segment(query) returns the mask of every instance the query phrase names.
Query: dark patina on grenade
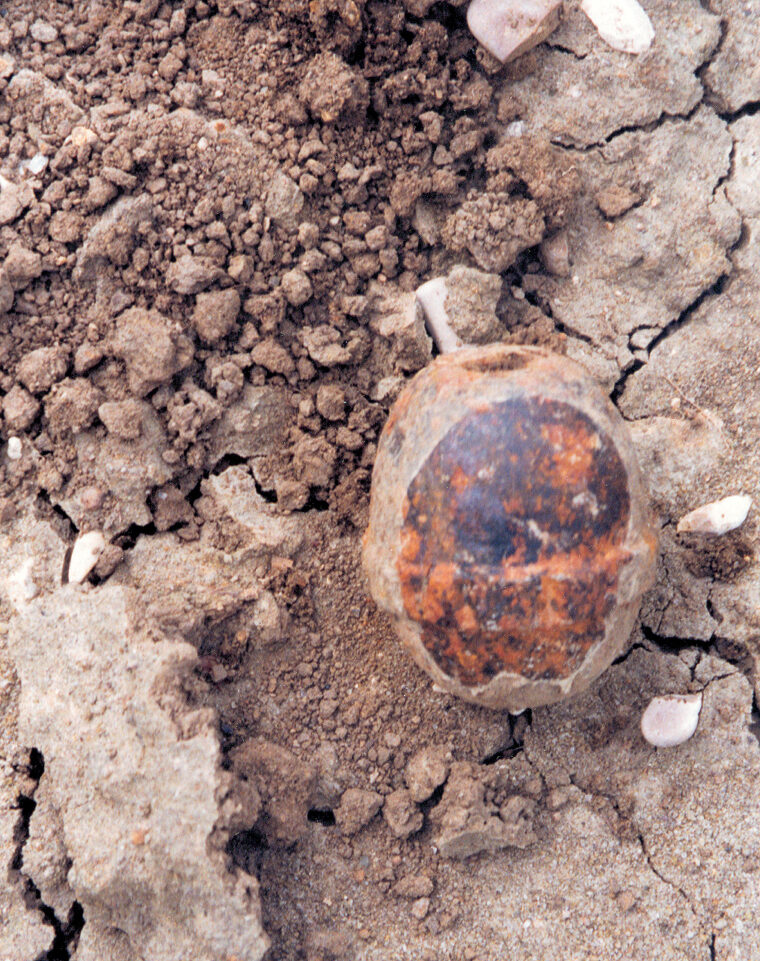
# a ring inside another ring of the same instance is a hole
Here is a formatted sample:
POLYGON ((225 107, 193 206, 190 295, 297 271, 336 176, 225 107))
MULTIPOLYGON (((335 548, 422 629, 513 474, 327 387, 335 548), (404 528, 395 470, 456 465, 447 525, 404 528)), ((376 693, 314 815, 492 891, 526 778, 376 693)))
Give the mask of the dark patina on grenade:
POLYGON ((373 597, 393 618, 399 636, 416 661, 442 688, 473 703, 516 712, 582 692, 627 646, 643 593, 653 582, 658 544, 634 451, 624 420, 588 374, 577 364, 539 348, 497 345, 457 350, 439 357, 405 386, 383 430, 373 473, 369 524, 364 543, 364 563, 373 597))

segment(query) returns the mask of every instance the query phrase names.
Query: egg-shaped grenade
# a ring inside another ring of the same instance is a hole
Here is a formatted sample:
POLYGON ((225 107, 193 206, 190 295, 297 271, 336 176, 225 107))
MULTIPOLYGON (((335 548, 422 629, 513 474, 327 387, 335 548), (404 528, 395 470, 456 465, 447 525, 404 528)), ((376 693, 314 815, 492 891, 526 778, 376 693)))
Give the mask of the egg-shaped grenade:
POLYGON ((374 599, 392 617, 398 634, 416 662, 441 688, 476 704, 517 712, 556 701, 584 690, 626 647, 645 591, 653 584, 658 543, 630 436, 622 417, 588 374, 577 364, 539 348, 495 345, 461 349, 441 356, 413 378, 398 397, 381 436, 372 478, 369 526, 364 541, 364 563, 374 599))

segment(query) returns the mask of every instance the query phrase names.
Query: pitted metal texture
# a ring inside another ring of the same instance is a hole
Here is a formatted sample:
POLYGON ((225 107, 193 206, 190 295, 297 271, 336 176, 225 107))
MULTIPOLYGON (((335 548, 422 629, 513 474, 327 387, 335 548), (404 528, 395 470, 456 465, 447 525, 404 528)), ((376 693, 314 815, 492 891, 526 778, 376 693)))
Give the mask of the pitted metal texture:
POLYGON ((624 467, 612 441, 600 433, 590 418, 571 405, 531 396, 503 401, 463 417, 436 446, 408 487, 397 566, 407 615, 422 625, 422 642, 443 670, 466 684, 482 684, 504 668, 530 678, 563 678, 576 669, 588 649, 605 635, 605 619, 614 604, 619 568, 629 556, 624 546, 629 515, 629 497, 624 467))

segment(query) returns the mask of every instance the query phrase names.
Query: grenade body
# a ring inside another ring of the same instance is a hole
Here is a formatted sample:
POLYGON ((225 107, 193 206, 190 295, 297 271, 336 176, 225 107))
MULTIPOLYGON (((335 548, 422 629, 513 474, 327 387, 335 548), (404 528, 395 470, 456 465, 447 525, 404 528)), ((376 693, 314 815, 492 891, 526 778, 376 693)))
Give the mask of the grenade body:
POLYGON ((473 703, 514 712, 566 698, 586 688, 626 647, 645 590, 653 583, 657 546, 644 487, 626 426, 618 412, 582 368, 565 358, 537 348, 497 345, 462 349, 437 358, 408 384, 397 400, 381 436, 372 481, 369 524, 364 543, 364 563, 373 597, 393 618, 398 635, 415 660, 442 688, 473 703))

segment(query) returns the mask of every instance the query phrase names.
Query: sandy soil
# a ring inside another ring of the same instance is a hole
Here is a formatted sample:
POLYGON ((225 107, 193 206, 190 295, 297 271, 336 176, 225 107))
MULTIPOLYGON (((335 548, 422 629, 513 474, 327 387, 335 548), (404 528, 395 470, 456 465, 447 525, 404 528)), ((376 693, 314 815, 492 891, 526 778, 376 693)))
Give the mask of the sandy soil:
POLYGON ((760 627, 757 507, 740 529, 718 538, 675 532, 684 512, 722 496, 745 492, 760 504, 760 71, 760 8, 738 0, 645 0, 657 37, 638 57, 611 50, 572 1, 550 40, 503 68, 468 33, 463 0, 192 0, 116 2, 10 1, 0 15, 0 557, 0 855, 0 959, 10 961, 233 961, 587 959, 760 960, 760 744, 756 698, 760 627), (541 344, 583 363, 628 420, 661 534, 661 561, 627 652, 580 698, 512 717, 440 693, 411 662, 369 597, 359 558, 378 437, 400 387, 434 355, 413 295, 421 282, 448 274, 463 341, 541 344), (678 748, 655 750, 640 737, 639 717, 652 695, 700 691, 704 700, 696 737, 678 748), (69 552, 79 532, 101 530, 109 544, 85 584, 65 584, 69 552))

